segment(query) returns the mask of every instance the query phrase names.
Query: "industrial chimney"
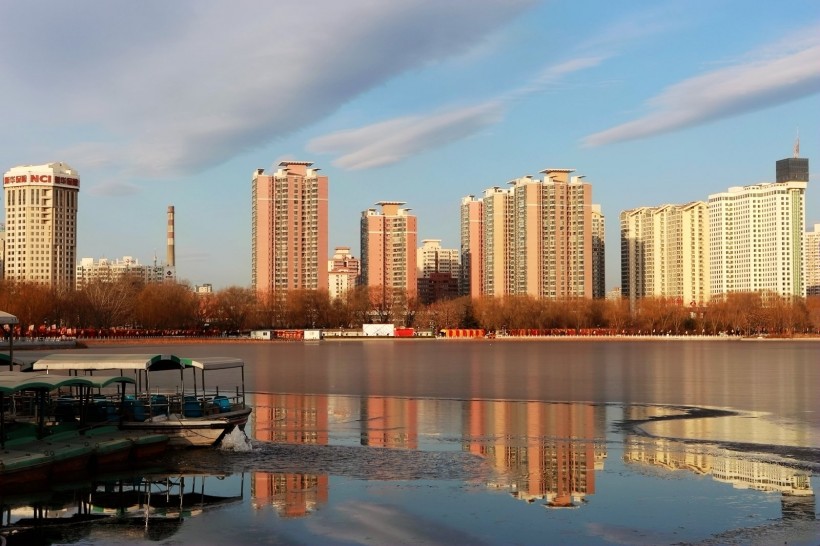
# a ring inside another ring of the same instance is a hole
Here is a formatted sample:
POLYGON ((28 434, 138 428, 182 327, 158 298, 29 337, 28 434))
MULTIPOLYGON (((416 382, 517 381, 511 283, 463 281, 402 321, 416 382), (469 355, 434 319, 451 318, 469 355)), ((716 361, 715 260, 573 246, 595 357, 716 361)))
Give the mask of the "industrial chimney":
POLYGON ((167 244, 166 267, 171 268, 175 268, 175 245, 174 222, 174 206, 172 205, 167 208, 167 244))

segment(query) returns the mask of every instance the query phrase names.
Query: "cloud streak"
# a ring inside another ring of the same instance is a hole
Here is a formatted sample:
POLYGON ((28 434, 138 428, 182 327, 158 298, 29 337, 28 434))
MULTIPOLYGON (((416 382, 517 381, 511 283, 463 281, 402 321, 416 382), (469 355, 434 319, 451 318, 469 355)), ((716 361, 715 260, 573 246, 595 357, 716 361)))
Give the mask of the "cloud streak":
POLYGON ((553 87, 575 73, 595 68, 617 54, 621 48, 650 36, 664 32, 670 27, 660 12, 650 10, 615 21, 606 28, 594 33, 593 37, 573 44, 578 55, 547 65, 531 80, 496 97, 479 104, 446 108, 430 114, 396 118, 349 130, 337 132, 313 139, 308 145, 309 150, 316 153, 340 154, 332 163, 336 167, 352 170, 373 168, 393 164, 412 156, 473 136, 502 121, 511 104, 553 87))
POLYGON ((408 157, 470 136, 503 119, 503 104, 497 100, 478 105, 460 108, 423 116, 409 116, 390 120, 355 129, 337 132, 313 140, 307 145, 311 152, 341 154, 333 163, 337 167, 352 170, 380 167, 398 162, 408 157))
POLYGON ((414 155, 439 148, 445 145, 470 137, 503 120, 508 104, 552 85, 571 73, 596 66, 606 58, 602 56, 573 59, 548 67, 532 81, 499 97, 475 105, 455 107, 424 115, 399 117, 354 129, 341 131, 315 138, 308 143, 308 151, 340 155, 333 162, 334 166, 349 170, 367 169, 394 164, 414 155))
MULTIPOLYGON (((647 103, 649 112, 638 118, 586 137, 583 142, 585 146, 598 146, 650 137, 772 107, 809 96, 820 92, 820 38, 789 45, 788 49, 781 44, 761 50, 754 59, 747 59, 736 65, 716 70, 683 81, 669 87, 647 103)), ((809 36, 820 36, 820 26, 809 31, 809 36)))
POLYGON ((0 34, 0 63, 13 86, 4 86, 0 93, 1 101, 19 105, 14 121, 33 127, 67 124, 88 135, 82 145, 90 161, 100 162, 99 150, 129 175, 158 176, 196 173, 288 135, 330 115, 347 102, 397 76, 430 63, 462 54, 534 4, 535 0, 420 0, 389 2, 362 0, 314 2, 283 1, 272 3, 239 0, 228 3, 212 0, 122 6, 102 1, 89 0, 76 7, 58 1, 0 5, 0 18, 10 23, 8 31, 0 34), (37 21, 37 40, 31 40, 31 29, 23 21, 37 21), (42 86, 44 76, 60 85, 42 86))

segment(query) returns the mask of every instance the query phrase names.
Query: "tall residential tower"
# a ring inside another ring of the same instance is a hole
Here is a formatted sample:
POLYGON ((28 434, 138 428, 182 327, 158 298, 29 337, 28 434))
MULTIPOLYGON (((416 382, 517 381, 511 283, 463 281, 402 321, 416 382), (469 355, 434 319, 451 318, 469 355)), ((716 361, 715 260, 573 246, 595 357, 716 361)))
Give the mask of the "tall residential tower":
POLYGON ((710 195, 708 201, 710 240, 710 283, 712 296, 734 292, 754 292, 766 290, 785 296, 806 297, 804 268, 805 194, 808 177, 808 159, 796 158, 777 162, 776 175, 779 181, 738 187, 730 187, 727 191, 710 195))
POLYGON ((699 201, 681 205, 664 205, 656 207, 642 207, 621 212, 621 294, 633 304, 643 297, 662 297, 673 298, 684 305, 703 304, 709 300, 709 226, 706 202, 699 201))
POLYGON ((543 181, 527 176, 512 180, 507 188, 493 187, 485 190, 480 201, 470 196, 461 200, 462 265, 466 270, 462 277, 462 286, 471 296, 488 295, 496 296, 521 295, 554 299, 603 296, 602 283, 604 269, 602 239, 594 246, 595 234, 603 238, 603 216, 599 207, 591 203, 591 185, 580 176, 569 176, 573 169, 551 169, 542 170, 543 181))
POLYGON ((381 207, 381 212, 371 208, 362 213, 360 226, 361 244, 361 283, 366 286, 383 288, 385 296, 391 291, 404 291, 407 297, 415 297, 417 292, 416 275, 417 217, 409 213, 411 209, 400 208, 406 203, 397 201, 384 201, 375 203, 381 207))
POLYGON ((257 292, 282 293, 291 290, 328 290, 328 177, 318 174, 319 169, 312 167, 312 162, 282 161, 274 174, 266 175, 263 169, 256 169, 252 179, 252 286, 257 292))

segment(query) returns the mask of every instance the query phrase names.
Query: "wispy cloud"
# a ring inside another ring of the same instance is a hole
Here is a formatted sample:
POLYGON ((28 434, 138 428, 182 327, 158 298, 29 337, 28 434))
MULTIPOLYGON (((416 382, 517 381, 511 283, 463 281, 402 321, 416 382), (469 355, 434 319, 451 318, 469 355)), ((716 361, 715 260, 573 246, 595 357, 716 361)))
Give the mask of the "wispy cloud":
POLYGON ((308 143, 308 149, 313 152, 339 155, 332 163, 336 167, 353 170, 374 168, 393 164, 412 156, 470 137, 503 120, 509 103, 550 86, 571 73, 595 66, 605 57, 586 57, 571 60, 549 67, 530 82, 499 97, 475 105, 454 107, 423 115, 407 116, 391 119, 354 129, 341 131, 315 138, 308 143))
POLYGON ((131 175, 152 176, 199 172, 321 120, 355 97, 407 71, 470 51, 481 40, 533 5, 536 0, 422 0, 383 2, 376 0, 301 2, 296 0, 272 2, 204 0, 121 5, 102 1, 84 2, 84 9, 57 0, 34 3, 2 3, 0 17, 10 27, 0 35, 0 60, 6 79, 15 83, 0 89, 0 102, 19 105, 9 120, 30 128, 71 127, 76 138, 85 134, 85 148, 105 150, 108 158, 131 175), (38 40, 31 40, 30 26, 16 22, 37 20, 38 40), (44 74, 51 85, 42 86, 44 74))
POLYGON ((92 186, 86 190, 89 194, 93 195, 109 197, 118 197, 134 195, 140 192, 140 188, 133 184, 119 180, 115 180, 113 181, 108 181, 92 186))
POLYGON ((501 120, 503 116, 503 104, 497 101, 491 101, 480 105, 460 108, 423 116, 411 116, 394 119, 351 130, 337 132, 312 140, 308 146, 309 150, 318 153, 343 154, 332 163, 338 167, 351 170, 373 168, 395 163, 408 157, 475 134, 484 128, 501 120))
POLYGON ((628 122, 588 136, 583 140, 586 146, 597 146, 644 138, 768 108, 812 95, 820 92, 820 25, 799 34, 813 38, 786 43, 781 42, 757 51, 735 65, 715 70, 672 85, 647 103, 649 112, 645 115, 628 122))
MULTIPOLYGON (((337 132, 313 139, 308 145, 308 149, 317 153, 340 154, 333 162, 334 166, 346 169, 365 169, 393 164, 412 156, 473 136, 502 121, 511 105, 532 95, 554 87, 575 73, 595 68, 610 58, 619 54, 620 50, 649 36, 664 32, 672 26, 659 10, 630 15, 613 22, 605 28, 592 33, 593 37, 573 43, 572 50, 577 54, 550 63, 529 81, 502 94, 478 104, 440 109, 434 113, 396 118, 349 130, 337 132)), ((560 50, 555 56, 572 54, 560 50)))

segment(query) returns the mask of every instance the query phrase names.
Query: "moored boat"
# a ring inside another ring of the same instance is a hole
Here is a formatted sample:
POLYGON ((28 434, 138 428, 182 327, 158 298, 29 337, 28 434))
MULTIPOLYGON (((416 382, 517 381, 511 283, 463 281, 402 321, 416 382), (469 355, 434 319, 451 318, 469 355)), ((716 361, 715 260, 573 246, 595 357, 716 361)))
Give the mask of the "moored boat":
MULTIPOLYGON (((168 436, 170 447, 200 447, 217 445, 237 427, 243 431, 252 409, 245 404, 244 363, 241 359, 230 357, 183 358, 172 355, 148 354, 70 354, 51 354, 33 363, 34 371, 51 373, 90 374, 101 371, 119 370, 121 374, 129 373, 134 375, 134 389, 132 394, 123 395, 122 400, 114 400, 110 397, 99 399, 98 404, 108 407, 119 403, 120 411, 113 417, 121 430, 168 436), (211 383, 214 374, 224 381, 227 376, 233 381, 229 387, 211 383)), ((112 420, 110 410, 96 412, 96 420, 112 420)))

